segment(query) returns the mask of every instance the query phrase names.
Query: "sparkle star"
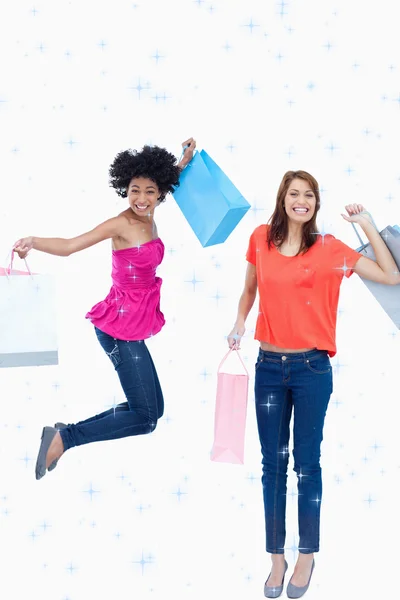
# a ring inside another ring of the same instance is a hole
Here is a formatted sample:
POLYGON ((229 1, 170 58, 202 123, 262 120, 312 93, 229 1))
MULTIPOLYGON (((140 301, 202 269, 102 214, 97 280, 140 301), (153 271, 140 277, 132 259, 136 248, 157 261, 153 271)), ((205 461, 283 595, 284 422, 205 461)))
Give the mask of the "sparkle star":
POLYGON ((312 236, 313 235, 321 236, 322 240, 322 244, 326 243, 325 242, 325 237, 326 235, 330 235, 329 233, 325 231, 324 227, 324 223, 322 229, 320 232, 312 232, 312 236))
POLYGON ((173 492, 172 493, 177 496, 179 503, 180 501, 182 496, 188 494, 185 492, 181 491, 180 487, 178 487, 177 491, 173 492))
POLYGON ((368 498, 363 501, 366 502, 367 502, 369 506, 370 509, 372 504, 374 502, 376 502, 376 500, 372 498, 371 494, 369 494, 368 498))
POLYGON ((151 555, 148 555, 148 556, 147 560, 144 556, 144 554, 142 550, 142 555, 140 560, 136 561, 131 561, 135 564, 139 564, 141 567, 142 571, 142 575, 144 575, 144 571, 145 567, 153 562, 153 559, 151 555))
POLYGON ((141 94, 143 90, 145 90, 149 89, 149 86, 142 86, 140 78, 139 79, 137 85, 135 86, 130 87, 130 89, 135 90, 138 92, 138 97, 140 101, 141 98, 141 94))
POLYGON ((283 17, 288 14, 285 10, 289 3, 284 1, 286 0, 282 0, 276 4, 278 4, 279 13, 277 14, 283 18, 283 17))
POLYGON ((197 291, 196 290, 196 284, 204 282, 201 280, 197 280, 196 278, 195 271, 193 271, 193 276, 192 280, 185 280, 186 283, 191 283, 193 286, 193 292, 197 291))
POLYGON ((301 468, 299 472, 297 475, 300 483, 302 483, 303 478, 308 476, 303 474, 301 468))
POLYGON ((73 147, 78 143, 75 141, 74 141, 71 137, 67 142, 65 142, 68 146, 69 144, 69 146, 72 151, 73 147))
POLYGON ((210 376, 210 374, 206 369, 205 367, 204 370, 199 374, 202 375, 203 379, 203 381, 206 381, 208 376, 210 376))
POLYGON ((330 151, 331 155, 337 150, 338 150, 338 147, 333 144, 333 142, 329 142, 331 143, 325 148, 330 151))
POLYGON ((339 267, 336 267, 333 269, 338 270, 342 270, 344 275, 348 272, 346 271, 351 271, 352 269, 347 266, 346 262, 346 258, 344 258, 344 263, 343 265, 339 267))
POLYGON ((70 575, 73 575, 74 573, 77 569, 78 568, 74 566, 72 562, 70 562, 70 563, 66 568, 67 571, 69 571, 70 575))
POLYGON ((157 48, 155 54, 150 57, 156 61, 156 65, 158 65, 159 60, 166 57, 162 56, 164 55, 159 54, 159 52, 157 48))
POLYGON ((90 484, 90 486, 88 490, 84 490, 84 494, 85 493, 89 494, 91 502, 93 499, 94 494, 99 493, 99 491, 93 489, 92 484, 90 484))
POLYGON ((260 26, 254 23, 253 24, 253 19, 251 18, 248 24, 244 25, 244 27, 248 27, 251 34, 253 33, 253 29, 260 26))
POLYGON ((252 83, 246 88, 249 91, 251 95, 254 95, 255 91, 257 91, 258 88, 252 83))
POLYGON ((283 459, 284 458, 289 454, 289 451, 288 446, 285 446, 281 449, 283 450, 278 451, 278 454, 282 455, 283 459))
POLYGON ((267 398, 267 402, 265 403, 260 403, 259 406, 266 406, 268 414, 269 414, 271 406, 272 407, 277 406, 277 404, 270 402, 276 397, 272 394, 269 394, 267 398))

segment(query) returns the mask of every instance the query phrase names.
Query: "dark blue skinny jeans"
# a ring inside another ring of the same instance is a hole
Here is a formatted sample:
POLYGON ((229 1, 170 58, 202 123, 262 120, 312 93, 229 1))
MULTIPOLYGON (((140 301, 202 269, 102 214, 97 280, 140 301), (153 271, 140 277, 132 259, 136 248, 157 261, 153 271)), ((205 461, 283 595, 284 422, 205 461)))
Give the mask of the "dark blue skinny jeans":
POLYGON ((320 463, 320 448, 323 437, 323 428, 325 416, 332 390, 332 370, 328 354, 324 351, 314 350, 303 353, 277 353, 260 350, 256 365, 255 384, 255 398, 257 422, 262 454, 263 473, 262 478, 266 531, 266 549, 268 553, 284 554, 286 529, 285 520, 287 489, 287 471, 289 456, 289 434, 292 409, 294 413, 293 432, 293 445, 294 467, 298 480, 298 503, 299 551, 303 553, 319 552, 320 513, 322 494, 322 481, 320 463))
POLYGON ((129 436, 151 433, 156 427, 158 419, 162 417, 164 410, 163 396, 156 370, 150 354, 144 341, 120 341, 95 328, 97 338, 113 365, 119 377, 120 382, 126 397, 126 401, 109 410, 60 430, 65 451, 72 447, 98 441, 117 439, 129 436))

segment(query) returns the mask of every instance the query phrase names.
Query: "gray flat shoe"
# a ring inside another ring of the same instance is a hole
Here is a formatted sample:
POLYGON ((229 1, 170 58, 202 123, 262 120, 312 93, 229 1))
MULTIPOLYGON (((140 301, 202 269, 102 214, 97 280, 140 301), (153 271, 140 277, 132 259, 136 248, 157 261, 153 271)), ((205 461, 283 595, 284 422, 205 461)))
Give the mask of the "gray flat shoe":
POLYGON ((287 563, 285 559, 285 569, 281 586, 271 587, 267 585, 270 575, 269 576, 264 586, 264 596, 267 598, 278 598, 282 593, 284 585, 285 575, 288 568, 288 564, 287 563))
POLYGON ((52 441, 58 430, 55 427, 45 426, 42 431, 41 442, 37 459, 35 471, 36 477, 37 480, 41 479, 46 473, 46 459, 47 453, 52 441))
POLYGON ((292 599, 296 599, 302 597, 307 591, 309 587, 311 579, 315 565, 315 562, 313 558, 313 561, 310 576, 308 583, 304 586, 303 587, 299 587, 294 585, 289 582, 287 589, 287 594, 288 598, 292 599))
MULTIPOLYGON (((65 428, 69 425, 66 424, 61 422, 56 422, 58 423, 55 423, 54 427, 58 430, 65 428)), ((50 471, 54 470, 57 465, 59 459, 55 459, 48 468, 48 471, 50 471)))

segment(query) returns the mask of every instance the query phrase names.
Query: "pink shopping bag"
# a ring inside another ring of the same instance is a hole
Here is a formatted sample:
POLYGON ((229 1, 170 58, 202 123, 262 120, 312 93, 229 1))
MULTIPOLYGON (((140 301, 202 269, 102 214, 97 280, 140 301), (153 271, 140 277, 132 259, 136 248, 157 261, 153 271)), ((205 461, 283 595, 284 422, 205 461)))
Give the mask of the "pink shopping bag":
POLYGON ((217 372, 217 388, 214 429, 214 441, 211 453, 211 460, 215 462, 222 462, 234 464, 244 464, 244 449, 249 377, 248 372, 238 351, 235 350, 245 370, 245 374, 232 374, 220 371, 222 366, 232 350, 231 348, 221 362, 217 372))

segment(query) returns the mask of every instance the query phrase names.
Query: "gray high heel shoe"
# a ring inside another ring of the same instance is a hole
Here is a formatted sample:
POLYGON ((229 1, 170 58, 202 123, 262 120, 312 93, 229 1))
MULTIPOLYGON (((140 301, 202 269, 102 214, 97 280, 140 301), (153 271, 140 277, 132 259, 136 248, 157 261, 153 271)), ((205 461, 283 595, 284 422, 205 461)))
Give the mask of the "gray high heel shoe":
POLYGON ((277 598, 282 594, 286 572, 288 568, 288 565, 285 559, 285 569, 282 581, 282 585, 273 587, 267 585, 269 579, 271 574, 269 576, 264 586, 264 596, 267 598, 277 598))
MULTIPOLYGON (((58 430, 65 428, 69 425, 66 424, 61 422, 56 422, 58 423, 55 423, 54 427, 58 430)), ((54 470, 57 465, 59 459, 55 459, 48 468, 48 471, 50 471, 54 470)))
POLYGON ((42 431, 41 442, 38 455, 35 469, 36 479, 38 480, 42 478, 46 473, 46 459, 47 453, 52 441, 58 430, 55 427, 45 426, 42 431))
POLYGON ((294 585, 289 581, 289 583, 287 589, 287 594, 288 598, 293 599, 297 599, 303 596, 307 591, 309 587, 314 568, 315 564, 315 563, 314 559, 313 559, 311 571, 308 583, 304 586, 303 587, 299 587, 294 585))

